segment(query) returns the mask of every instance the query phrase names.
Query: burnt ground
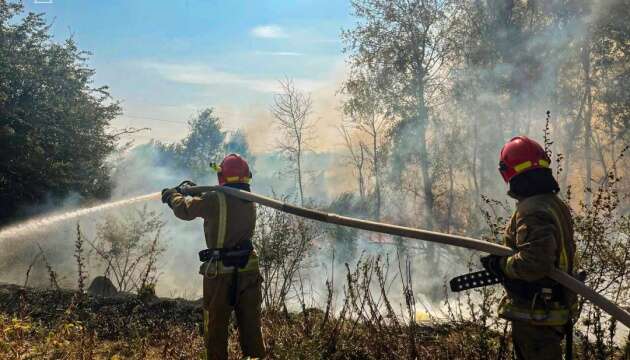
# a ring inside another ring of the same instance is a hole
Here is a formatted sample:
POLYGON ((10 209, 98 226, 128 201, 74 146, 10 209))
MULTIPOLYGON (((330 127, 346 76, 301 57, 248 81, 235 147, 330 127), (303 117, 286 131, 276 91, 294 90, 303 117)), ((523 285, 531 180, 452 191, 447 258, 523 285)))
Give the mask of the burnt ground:
POLYGON ((76 291, 63 289, 27 288, 17 285, 0 283, 0 313, 21 318, 28 318, 44 326, 52 326, 64 321, 79 321, 89 330, 93 330, 102 339, 114 340, 146 333, 166 332, 175 325, 188 330, 198 329, 202 321, 201 302, 182 299, 168 299, 153 297, 144 298, 131 294, 119 294, 113 297, 101 297, 84 294, 80 294, 76 291))

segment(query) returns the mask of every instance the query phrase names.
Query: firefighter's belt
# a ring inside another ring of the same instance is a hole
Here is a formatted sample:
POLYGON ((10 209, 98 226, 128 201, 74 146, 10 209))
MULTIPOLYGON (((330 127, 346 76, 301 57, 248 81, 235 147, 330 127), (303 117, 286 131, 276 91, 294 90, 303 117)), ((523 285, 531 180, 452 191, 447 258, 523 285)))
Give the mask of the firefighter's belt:
POLYGON ((232 276, 231 286, 229 296, 229 303, 232 307, 236 304, 238 295, 239 271, 246 271, 245 267, 257 266, 257 262, 250 264, 250 256, 254 250, 251 242, 247 242, 245 245, 232 248, 222 248, 206 249, 199 252, 199 258, 203 263, 201 268, 205 267, 204 275, 208 275, 208 272, 213 263, 215 266, 214 277, 220 272, 223 273, 228 269, 232 276), (219 269, 219 262, 222 264, 221 269, 219 269))
POLYGON ((450 287, 452 292, 457 292, 469 289, 497 284, 502 282, 503 280, 486 270, 481 271, 474 272, 455 277, 450 280, 450 287))
POLYGON ((516 296, 522 299, 528 300, 528 301, 533 299, 539 294, 547 294, 547 300, 556 301, 563 303, 564 301, 564 288, 550 279, 546 278, 541 281, 548 283, 543 285, 539 282, 529 282, 517 279, 505 279, 503 284, 507 292, 516 296))
POLYGON ((253 249, 250 247, 246 247, 242 248, 235 248, 205 249, 199 252, 199 260, 202 262, 214 262, 221 261, 224 267, 230 267, 243 268, 246 266, 253 249))

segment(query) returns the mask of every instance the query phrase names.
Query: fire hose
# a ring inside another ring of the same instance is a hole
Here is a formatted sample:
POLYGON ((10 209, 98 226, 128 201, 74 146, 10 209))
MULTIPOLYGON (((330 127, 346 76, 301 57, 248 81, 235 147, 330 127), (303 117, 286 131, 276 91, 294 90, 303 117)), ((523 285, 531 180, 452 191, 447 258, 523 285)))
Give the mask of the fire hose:
MULTIPOLYGON (((183 195, 197 195, 210 191, 220 191, 228 195, 244 200, 249 201, 287 213, 322 222, 375 232, 466 248, 500 256, 510 256, 514 251, 508 247, 468 237, 448 234, 359 219, 358 219, 296 206, 257 194, 223 186, 194 186, 180 189, 183 195)), ((560 284, 602 309, 612 317, 630 328, 630 313, 568 274, 554 268, 548 276, 560 284)))

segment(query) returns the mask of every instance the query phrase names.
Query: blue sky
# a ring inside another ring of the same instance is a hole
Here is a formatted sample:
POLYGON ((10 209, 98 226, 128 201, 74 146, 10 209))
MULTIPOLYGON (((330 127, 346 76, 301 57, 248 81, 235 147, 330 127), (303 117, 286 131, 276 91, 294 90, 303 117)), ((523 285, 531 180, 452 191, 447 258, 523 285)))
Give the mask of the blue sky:
POLYGON ((324 98, 333 97, 338 81, 343 75, 342 43, 339 38, 340 30, 353 25, 349 4, 345 1, 212 1, 192 0, 170 1, 123 1, 51 0, 38 0, 23 0, 27 10, 45 13, 48 20, 53 22, 52 31, 58 41, 73 35, 80 48, 93 53, 90 63, 96 70, 96 85, 109 85, 114 98, 121 101, 125 115, 113 122, 114 126, 151 127, 151 131, 137 137, 138 142, 154 138, 162 140, 174 140, 184 135, 182 125, 195 111, 208 106, 215 106, 227 129, 245 128, 260 129, 270 120, 266 114, 279 80, 287 76, 293 78, 299 87, 314 94, 314 100, 323 99, 324 106, 333 106, 334 101, 324 98))

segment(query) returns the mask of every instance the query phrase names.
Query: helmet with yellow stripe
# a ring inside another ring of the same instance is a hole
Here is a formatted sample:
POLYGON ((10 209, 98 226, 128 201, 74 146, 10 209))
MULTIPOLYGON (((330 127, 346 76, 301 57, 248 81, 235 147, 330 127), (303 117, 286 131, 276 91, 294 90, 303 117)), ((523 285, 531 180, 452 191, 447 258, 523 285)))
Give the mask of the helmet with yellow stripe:
POLYGON ((545 151, 537 142, 525 136, 518 136, 509 140, 503 147, 500 154, 499 170, 503 178, 506 183, 519 174, 535 169, 544 168, 549 168, 550 164, 550 160, 545 151))
POLYGON ((249 168, 247 161, 238 154, 232 153, 225 157, 219 166, 210 164, 217 172, 219 185, 222 185, 234 183, 240 183, 249 184, 252 178, 252 174, 249 168))

